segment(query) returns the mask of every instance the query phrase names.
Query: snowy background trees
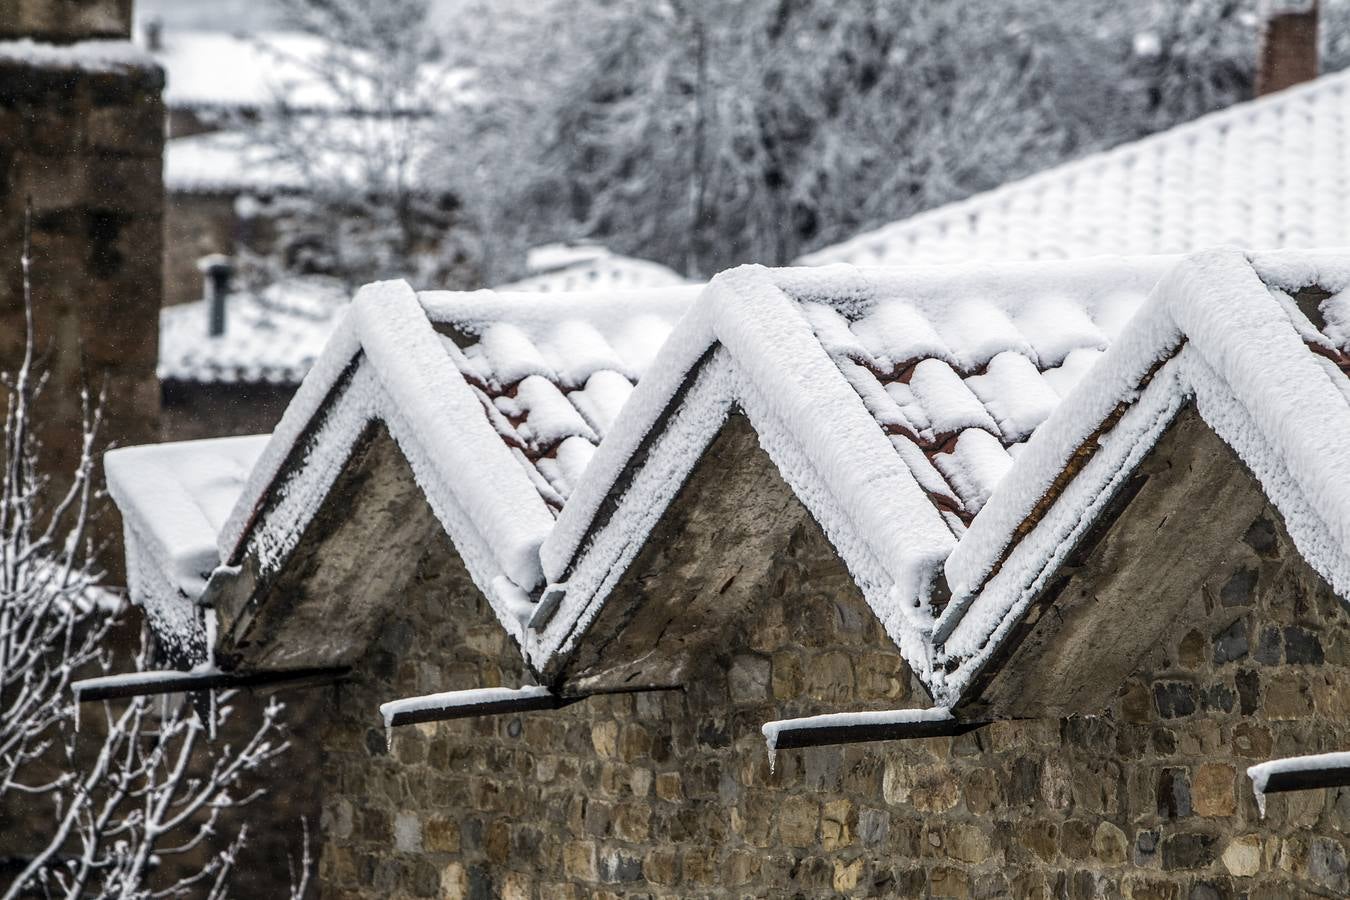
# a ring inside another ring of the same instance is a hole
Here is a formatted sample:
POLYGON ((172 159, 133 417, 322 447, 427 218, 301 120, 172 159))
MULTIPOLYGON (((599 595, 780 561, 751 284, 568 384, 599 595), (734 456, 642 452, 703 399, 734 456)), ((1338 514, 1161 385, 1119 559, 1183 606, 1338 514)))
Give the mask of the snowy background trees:
POLYGON ((1191 118, 1249 96, 1255 48, 1253 3, 1211 1, 1122 3, 1088 0, 1072 8, 1047 0, 1009 0, 993 9, 985 0, 895 4, 877 0, 678 0, 646 5, 580 0, 550 5, 527 21, 499 17, 497 34, 481 34, 485 13, 465 17, 480 30, 451 42, 469 54, 487 95, 505 99, 475 125, 473 181, 512 188, 480 200, 493 208, 481 218, 502 230, 501 243, 530 222, 531 238, 585 235, 702 277, 745 260, 779 265, 810 249, 1191 118))
MULTIPOLYGON (((252 8, 264 26, 296 28, 331 42, 333 51, 317 70, 338 94, 378 98, 376 113, 358 130, 297 116, 283 94, 258 133, 278 156, 314 174, 316 205, 286 211, 302 252, 281 257, 283 265, 326 269, 359 281, 398 273, 423 286, 447 286, 458 276, 493 284, 519 275, 526 247, 556 240, 589 238, 701 277, 746 260, 778 265, 845 237, 1182 122, 1249 97, 1256 67, 1257 0, 1080 0, 1069 8, 1058 0, 954 0, 906 3, 868 0, 663 0, 651 4, 608 0, 410 0, 373 4, 349 0, 268 0, 252 8), (412 174, 440 192, 440 206, 410 186, 412 174), (471 73, 469 80, 428 78, 429 71, 471 73), (430 112, 425 118, 403 115, 413 107, 430 112)), ((1350 1, 1324 2, 1325 67, 1344 65, 1350 1)), ((192 23, 190 4, 171 14, 192 23)))

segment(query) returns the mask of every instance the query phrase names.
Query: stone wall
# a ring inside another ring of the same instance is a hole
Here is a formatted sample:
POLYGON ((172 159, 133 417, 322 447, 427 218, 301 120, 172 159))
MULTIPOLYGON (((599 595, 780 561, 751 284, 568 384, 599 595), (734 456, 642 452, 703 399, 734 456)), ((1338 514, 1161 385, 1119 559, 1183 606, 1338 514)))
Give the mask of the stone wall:
POLYGON ((1272 796, 1266 819, 1259 816, 1242 769, 1270 756, 1350 747, 1350 645, 1341 603, 1295 554, 1273 511, 1267 508, 1194 603, 1217 615, 1218 628, 1173 634, 1128 681, 1101 716, 1002 722, 961 737, 784 751, 771 771, 758 728, 767 719, 833 710, 924 705, 922 697, 823 538, 808 522, 775 563, 762 603, 678 691, 594 697, 560 711, 400 728, 388 751, 375 709, 383 700, 428 691, 523 683, 518 653, 442 551, 429 553, 403 603, 310 739, 324 747, 322 895, 329 898, 439 896, 535 898, 785 896, 1251 898, 1346 894, 1350 790, 1272 796))
MULTIPOLYGON (((163 74, 151 64, 106 70, 27 64, 13 60, 0 63, 0 232, 0 368, 11 369, 22 359, 23 321, 21 255, 25 202, 32 198, 32 274, 39 357, 49 377, 38 412, 46 449, 43 460, 53 473, 69 472, 80 452, 80 385, 86 381, 94 391, 107 387, 103 439, 120 444, 144 443, 156 437, 159 395, 155 374, 161 284, 162 218, 163 74)), ((31 4, 32 12, 84 9, 92 16, 107 3, 31 4)), ((106 561, 115 571, 120 569, 120 551, 113 547, 106 561)), ((105 534, 115 542, 119 528, 110 516, 105 534)))
POLYGON ((132 0, 5 0, 0 7, 0 40, 28 37, 39 40, 63 43, 90 38, 125 38, 129 36, 132 16, 132 0))
POLYGON ((180 382, 166 382, 163 387, 163 405, 161 417, 161 439, 167 441, 174 441, 268 433, 274 429, 296 389, 294 385, 248 384, 200 384, 180 382))

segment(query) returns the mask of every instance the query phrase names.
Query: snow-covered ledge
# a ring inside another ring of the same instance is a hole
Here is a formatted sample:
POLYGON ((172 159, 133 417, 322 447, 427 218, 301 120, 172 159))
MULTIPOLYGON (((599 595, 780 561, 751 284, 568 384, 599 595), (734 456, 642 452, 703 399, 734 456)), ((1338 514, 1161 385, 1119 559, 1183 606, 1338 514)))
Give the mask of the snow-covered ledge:
POLYGON ((1334 752, 1329 753, 1277 759, 1251 766, 1247 770, 1261 815, 1265 816, 1266 794, 1333 787, 1350 786, 1350 752, 1334 752))
POLYGON ((445 692, 391 701, 380 705, 380 710, 386 729, 406 725, 486 715, 558 709, 582 698, 564 698, 541 686, 525 686, 518 688, 488 688, 445 692))
POLYGON ((979 728, 988 723, 959 721, 946 706, 927 709, 891 710, 840 713, 773 721, 764 724, 761 729, 770 753, 777 750, 848 743, 961 735, 979 728))

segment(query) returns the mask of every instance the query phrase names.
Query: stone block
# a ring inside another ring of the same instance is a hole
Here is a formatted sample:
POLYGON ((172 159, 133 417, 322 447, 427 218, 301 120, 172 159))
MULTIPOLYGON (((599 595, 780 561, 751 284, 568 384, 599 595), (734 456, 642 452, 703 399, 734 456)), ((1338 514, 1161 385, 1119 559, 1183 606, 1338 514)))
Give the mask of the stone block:
POLYGON ((661 772, 655 776, 655 792, 658 799, 668 802, 677 803, 684 799, 684 793, 681 775, 677 772, 661 772))
POLYGON ((663 886, 676 885, 680 879, 680 858, 674 850, 666 848, 658 848, 648 852, 643 861, 643 876, 650 883, 663 886))
POLYGON ((1313 713, 1312 698, 1306 681, 1300 673, 1288 671, 1278 671, 1266 678, 1263 694, 1262 708, 1269 719, 1276 720, 1290 720, 1306 718, 1313 713))
POLYGON ((1249 877, 1257 874, 1261 869, 1262 851, 1260 836, 1255 834, 1236 836, 1229 841, 1223 852, 1221 859, 1226 870, 1232 875, 1239 877, 1249 877))
POLYGON ((1188 716, 1194 713, 1197 707, 1197 691, 1195 685, 1188 682, 1164 681, 1154 684, 1154 702, 1159 716, 1164 719, 1170 719, 1188 716))
POLYGON ((949 867, 938 867, 931 871, 929 881, 929 897, 935 900, 967 900, 972 896, 971 889, 971 881, 969 875, 960 869, 949 867))
POLYGON ((1186 832, 1166 835, 1161 843, 1163 867, 1169 871, 1202 869, 1215 862, 1217 840, 1213 835, 1201 832, 1186 832))
POLYGON ((592 725, 590 731, 592 748, 600 756, 606 758, 614 758, 617 754, 619 727, 617 722, 611 721, 603 721, 592 725))
POLYGON ((860 858, 851 861, 833 860, 832 886, 835 891, 841 893, 851 892, 857 888, 864 872, 864 860, 860 858))
POLYGON ((1215 665, 1221 665, 1243 659, 1248 655, 1250 622, 1245 618, 1239 618, 1215 635, 1213 643, 1213 661, 1215 665))
POLYGON ((1182 639, 1178 644, 1177 657, 1178 664, 1184 668, 1193 670, 1199 667, 1205 659, 1207 642, 1203 634, 1192 628, 1182 639))
POLYGON ((598 872, 601 881, 611 884, 640 881, 643 876, 643 859, 641 855, 631 851, 610 847, 604 847, 599 851, 598 872))
POLYGON ((1236 814, 1236 771, 1232 766, 1216 763, 1201 764, 1196 770, 1192 786, 1195 814, 1206 817, 1226 817, 1236 814))
POLYGON ((820 803, 812 797, 794 796, 784 799, 780 807, 778 823, 778 832, 780 841, 788 846, 795 847, 808 847, 815 844, 820 820, 820 803))
POLYGON ((1265 627, 1260 630, 1256 648, 1253 654, 1253 658, 1263 665, 1279 665, 1282 655, 1282 649, 1281 630, 1276 627, 1265 627))
POLYGON ((434 815, 427 818, 422 825, 422 840, 424 849, 430 852, 458 853, 460 849, 460 834, 458 822, 453 818, 442 815, 434 815))
POLYGON ((821 815, 821 845, 828 853, 853 844, 855 838, 854 829, 856 818, 852 802, 845 797, 825 801, 821 815))
POLYGON ((565 874, 571 879, 595 884, 599 879, 599 873, 596 843, 587 841, 572 841, 563 845, 563 861, 565 874))
POLYGON ((842 705, 851 702, 854 697, 854 682, 851 660, 845 653, 835 651, 814 655, 807 660, 805 671, 805 688, 807 695, 814 699, 830 704, 842 705))
POLYGON ((1294 626, 1284 628, 1283 633, 1286 663, 1297 665, 1320 665, 1326 660, 1318 634, 1310 630, 1294 626))
POLYGON ((1255 569, 1245 568, 1234 572, 1220 589, 1220 600, 1223 606, 1248 606, 1254 602, 1254 595, 1258 581, 1258 574, 1255 569))
POLYGON ((732 702, 743 704, 762 703, 770 697, 771 665, 770 660, 761 656, 749 654, 738 654, 733 659, 728 675, 728 686, 732 702))

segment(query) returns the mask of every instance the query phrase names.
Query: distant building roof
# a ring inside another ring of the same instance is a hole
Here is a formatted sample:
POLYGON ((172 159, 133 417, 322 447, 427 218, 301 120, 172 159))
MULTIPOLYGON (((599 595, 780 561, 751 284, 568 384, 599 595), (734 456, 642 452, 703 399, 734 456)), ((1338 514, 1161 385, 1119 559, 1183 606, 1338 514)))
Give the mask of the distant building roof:
MULTIPOLYGON (((217 337, 208 336, 208 308, 205 300, 165 307, 161 312, 159 379, 166 381, 206 384, 299 384, 323 348, 348 306, 349 296, 338 281, 321 275, 285 278, 258 291, 236 291, 227 298, 227 332, 217 337)), ((659 264, 617 255, 596 246, 590 254, 576 257, 574 263, 494 289, 498 292, 543 293, 552 292, 621 291, 671 287, 687 284, 680 275, 659 264)))
POLYGON ((169 139, 164 146, 164 187, 170 194, 311 193, 356 185, 377 189, 379 180, 369 171, 372 159, 408 155, 401 163, 405 166, 405 188, 432 193, 445 190, 429 157, 434 142, 429 134, 423 141, 412 128, 431 129, 435 127, 428 118, 416 121, 334 114, 299 114, 276 126, 238 123, 227 129, 169 139), (285 127, 289 133, 284 142, 269 142, 266 128, 285 127), (288 147, 307 147, 303 160, 287 158, 281 154, 288 147))
MULTIPOLYGON (((363 86, 355 80, 339 89, 325 76, 324 60, 332 45, 318 37, 304 33, 277 31, 237 34, 220 31, 161 29, 158 48, 149 51, 166 72, 164 100, 169 108, 200 110, 254 110, 269 106, 284 97, 290 109, 315 111, 387 112, 384 98, 363 97, 363 86)), ((418 98, 399 101, 407 106, 406 111, 421 111, 421 98, 442 95, 450 103, 464 98, 469 75, 463 69, 428 71, 427 82, 418 86, 418 98)))
POLYGON ((203 384, 260 384, 299 385, 348 307, 348 295, 339 282, 328 278, 312 276, 282 280, 258 292, 238 291, 227 297, 226 333, 213 337, 208 334, 209 311, 205 300, 166 307, 162 311, 158 371, 159 380, 203 384))
POLYGON ((688 284, 688 280, 669 267, 650 261, 616 254, 601 245, 588 243, 569 244, 557 243, 537 246, 528 251, 525 278, 494 288, 501 291, 571 292, 612 289, 650 288, 688 284))
POLYGON ((1350 246, 1350 139, 1350 72, 1340 72, 1298 87, 1226 109, 1161 133, 1044 172, 877 229, 803 256, 800 262, 811 266, 842 262, 858 265, 941 263, 981 259, 1056 259, 1108 254, 1177 253, 1225 244, 1264 249, 1350 246))

